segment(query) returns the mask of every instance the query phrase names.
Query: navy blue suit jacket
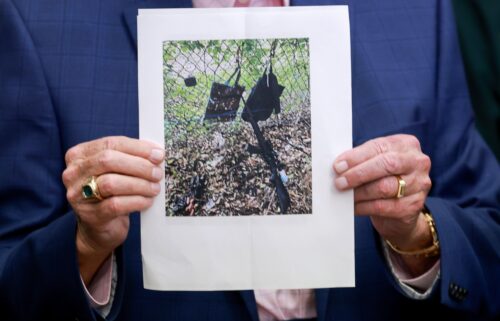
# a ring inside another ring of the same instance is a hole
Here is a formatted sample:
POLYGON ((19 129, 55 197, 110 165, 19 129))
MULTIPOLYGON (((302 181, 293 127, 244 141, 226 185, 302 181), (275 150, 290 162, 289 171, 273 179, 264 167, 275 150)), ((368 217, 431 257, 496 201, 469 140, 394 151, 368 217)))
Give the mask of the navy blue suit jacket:
MULTIPOLYGON (((0 320, 92 320, 99 317, 90 308, 80 280, 75 252, 75 217, 66 200, 61 174, 65 167, 64 154, 71 147, 81 142, 109 135, 138 136, 138 114, 135 16, 139 7, 190 6, 190 1, 71 0, 67 1, 33 0, 0 0, 0 320)), ((422 320, 429 317, 450 320, 478 320, 498 317, 500 313, 500 170, 498 164, 475 130, 449 2, 433 0, 406 1, 396 0, 362 1, 348 1, 351 21, 353 106, 353 139, 356 146, 374 137, 398 133, 409 133, 419 137, 424 152, 431 157, 433 187, 426 204, 435 217, 441 245, 441 277, 429 299, 420 301, 410 299, 403 294, 389 272, 379 247, 379 240, 367 218, 356 218, 356 288, 316 290, 318 320, 422 320), (468 292, 461 297, 453 289, 453 283, 468 292)), ((257 320, 255 300, 251 291, 202 292, 160 292, 143 290, 142 281, 138 214, 133 214, 128 239, 118 252, 119 279, 115 299, 109 320, 257 320)), ((339 1, 297 1, 291 4, 334 4, 339 1)))

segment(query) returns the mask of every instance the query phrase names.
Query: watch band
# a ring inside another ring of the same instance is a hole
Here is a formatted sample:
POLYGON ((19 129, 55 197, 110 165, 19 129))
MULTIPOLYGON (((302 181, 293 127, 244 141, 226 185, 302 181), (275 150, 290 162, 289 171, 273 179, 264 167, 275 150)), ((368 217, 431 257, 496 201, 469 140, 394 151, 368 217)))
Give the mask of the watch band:
POLYGON ((436 229, 434 221, 430 213, 426 212, 421 212, 424 216, 425 219, 428 224, 433 240, 432 245, 426 248, 417 250, 410 251, 406 251, 399 249, 395 246, 389 241, 385 240, 386 244, 395 252, 401 255, 410 256, 424 256, 425 258, 438 256, 440 253, 440 246, 436 229))

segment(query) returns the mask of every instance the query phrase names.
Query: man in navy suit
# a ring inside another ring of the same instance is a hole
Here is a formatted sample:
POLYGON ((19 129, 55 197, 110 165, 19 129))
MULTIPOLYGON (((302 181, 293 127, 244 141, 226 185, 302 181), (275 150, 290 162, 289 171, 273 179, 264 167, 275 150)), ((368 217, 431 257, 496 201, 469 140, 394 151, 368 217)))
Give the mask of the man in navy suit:
MULTIPOLYGON (((128 214, 147 208, 158 191, 164 152, 153 144, 135 139, 138 135, 136 37, 135 17, 140 7, 191 6, 191 1, 73 0, 68 2, 41 0, 0 0, 0 225, 0 315, 2 320, 92 320, 104 318, 112 320, 258 320, 257 304, 253 291, 189 292, 162 292, 143 290, 142 279, 138 214, 128 214), (116 271, 111 284, 112 299, 97 310, 90 302, 93 280, 102 274, 103 264, 116 271), (95 176, 101 194, 91 201, 82 196, 82 186, 95 176)), ((384 0, 375 2, 349 0, 351 25, 353 97, 353 136, 355 147, 332 161, 336 188, 355 190, 356 234, 356 287, 351 289, 326 289, 314 290, 317 320, 421 320, 428 317, 458 320, 488 320, 500 316, 500 167, 475 130, 449 2, 384 0), (389 256, 396 260, 410 279, 437 267, 429 287, 420 292, 398 276, 389 256), (406 181, 405 193, 397 189, 406 181)), ((292 5, 345 4, 345 1, 302 1, 292 1, 292 5)))

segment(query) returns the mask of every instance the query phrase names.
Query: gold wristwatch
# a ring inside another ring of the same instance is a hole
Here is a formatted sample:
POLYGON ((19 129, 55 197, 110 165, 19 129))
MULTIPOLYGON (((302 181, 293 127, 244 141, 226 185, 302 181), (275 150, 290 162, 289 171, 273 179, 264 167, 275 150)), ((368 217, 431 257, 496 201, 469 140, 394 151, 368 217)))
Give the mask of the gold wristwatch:
POLYGON ((422 211, 421 214, 423 214, 425 219, 428 224, 433 240, 432 245, 426 248, 412 251, 406 251, 399 249, 395 246, 389 241, 385 240, 388 246, 395 252, 401 255, 410 256, 422 256, 426 258, 438 256, 440 253, 440 246, 436 229, 434 221, 430 213, 426 211, 422 211))

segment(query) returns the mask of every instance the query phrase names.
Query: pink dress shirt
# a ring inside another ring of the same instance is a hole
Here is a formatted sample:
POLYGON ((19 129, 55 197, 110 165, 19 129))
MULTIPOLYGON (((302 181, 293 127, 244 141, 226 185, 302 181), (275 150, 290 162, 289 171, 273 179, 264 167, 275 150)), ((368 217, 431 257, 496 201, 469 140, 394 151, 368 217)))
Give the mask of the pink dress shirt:
MULTIPOLYGON (((317 316, 314 291, 311 289, 295 289, 291 290, 254 290, 258 311, 259 321, 269 321, 313 318, 317 316)), ((110 304, 110 295, 112 287, 112 259, 110 258, 103 265, 97 273, 87 290, 87 294, 93 307, 99 308, 110 304)), ((391 270, 402 284, 421 291, 426 291, 434 282, 439 272, 439 261, 428 271, 422 275, 416 278, 410 278, 396 256, 386 250, 386 257, 390 264, 391 270)), ((289 6, 289 0, 193 0, 194 7, 199 8, 232 7, 259 6, 289 6)))

